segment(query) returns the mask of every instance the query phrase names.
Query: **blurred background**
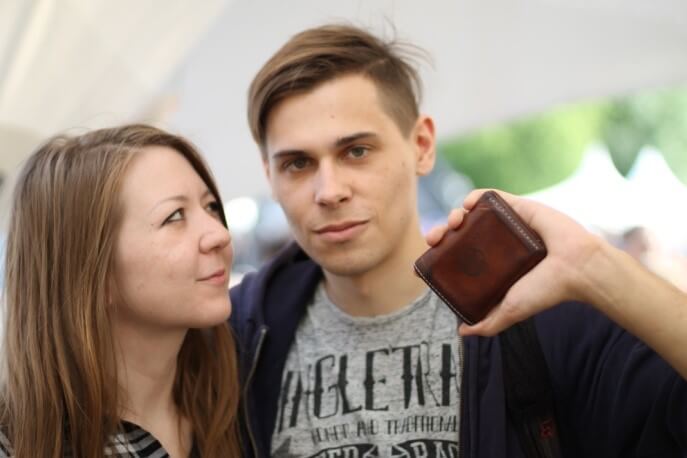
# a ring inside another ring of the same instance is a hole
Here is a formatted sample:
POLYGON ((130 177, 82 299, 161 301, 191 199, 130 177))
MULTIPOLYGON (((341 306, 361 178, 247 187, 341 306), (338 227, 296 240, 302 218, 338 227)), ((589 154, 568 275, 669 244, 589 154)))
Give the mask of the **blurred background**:
POLYGON ((427 50, 431 61, 419 63, 424 85, 423 111, 435 117, 441 158, 433 174, 421 180, 419 203, 424 230, 439 222, 474 187, 495 187, 534 198, 568 213, 584 225, 636 256, 651 268, 687 289, 687 52, 687 3, 683 0, 597 0, 589 3, 572 0, 434 0, 416 1, 242 0, 118 0, 0 0, 0 256, 7 224, 8 204, 14 179, 23 160, 43 140, 58 132, 77 132, 127 122, 149 122, 190 138, 203 151, 219 182, 235 243, 235 279, 256 268, 289 239, 289 230, 279 207, 273 202, 245 118, 246 93, 250 81, 263 62, 295 32, 326 22, 347 22, 366 27, 380 35, 412 42, 427 50))

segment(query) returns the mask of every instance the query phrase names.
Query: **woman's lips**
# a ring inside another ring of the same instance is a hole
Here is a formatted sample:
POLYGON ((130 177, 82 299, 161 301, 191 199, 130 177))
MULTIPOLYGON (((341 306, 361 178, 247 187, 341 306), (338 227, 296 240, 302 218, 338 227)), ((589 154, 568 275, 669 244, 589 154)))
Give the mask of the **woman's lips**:
POLYGON ((226 283, 228 279, 228 274, 226 269, 220 269, 207 276, 200 278, 199 281, 206 283, 217 285, 221 285, 226 283))

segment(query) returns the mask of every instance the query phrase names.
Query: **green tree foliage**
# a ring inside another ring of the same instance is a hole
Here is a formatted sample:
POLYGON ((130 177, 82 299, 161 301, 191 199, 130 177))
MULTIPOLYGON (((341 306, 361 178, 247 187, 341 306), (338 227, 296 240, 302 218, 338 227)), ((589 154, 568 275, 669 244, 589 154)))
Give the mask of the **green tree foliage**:
POLYGON ((630 170, 640 150, 649 144, 662 152, 671 168, 682 181, 687 183, 687 86, 668 89, 647 91, 602 102, 581 104, 559 108, 553 111, 449 139, 440 144, 440 150, 455 168, 469 176, 477 187, 495 187, 517 193, 528 193, 550 186, 566 178, 576 169, 586 148, 593 142, 606 144, 618 170, 625 175, 630 170))
POLYGON ((492 127, 442 143, 440 149, 452 166, 469 176, 477 187, 494 187, 516 193, 526 193, 550 186, 562 180, 571 174, 579 163, 586 147, 598 138, 598 132, 606 109, 597 104, 587 104, 557 109, 551 112, 520 120, 504 125, 492 127))
POLYGON ((648 145, 653 146, 662 153, 673 171, 683 182, 687 184, 687 87, 678 87, 643 92, 635 95, 615 99, 609 105, 608 115, 602 127, 601 136, 610 151, 617 168, 624 174, 628 172, 641 148, 648 145))
POLYGON ((647 144, 651 136, 652 126, 646 122, 647 120, 638 115, 636 104, 629 98, 614 101, 610 103, 606 118, 599 133, 603 144, 607 146, 614 164, 621 174, 626 175, 630 170, 643 146, 647 144))

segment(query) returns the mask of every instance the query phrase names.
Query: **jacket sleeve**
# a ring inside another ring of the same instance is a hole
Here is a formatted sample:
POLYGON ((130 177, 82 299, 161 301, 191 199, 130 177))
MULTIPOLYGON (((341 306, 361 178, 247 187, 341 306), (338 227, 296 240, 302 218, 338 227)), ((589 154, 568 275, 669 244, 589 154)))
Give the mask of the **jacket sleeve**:
POLYGON ((573 456, 599 457, 687 457, 687 382, 651 349, 589 305, 577 303, 564 303, 536 317, 537 328, 551 376, 562 447, 573 456))

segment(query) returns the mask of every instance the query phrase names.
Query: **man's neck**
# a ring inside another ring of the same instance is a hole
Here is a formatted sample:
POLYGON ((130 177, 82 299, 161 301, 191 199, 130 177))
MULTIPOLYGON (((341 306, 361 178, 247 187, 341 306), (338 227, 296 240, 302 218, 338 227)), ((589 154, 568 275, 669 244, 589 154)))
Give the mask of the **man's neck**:
POLYGON ((419 232, 409 243, 405 244, 405 248, 397 250, 383 262, 371 270, 355 276, 343 276, 324 271, 325 287, 330 300, 342 310, 351 316, 377 316, 389 314, 399 310, 420 296, 427 288, 423 281, 414 274, 413 262, 428 248, 423 236, 419 232))

